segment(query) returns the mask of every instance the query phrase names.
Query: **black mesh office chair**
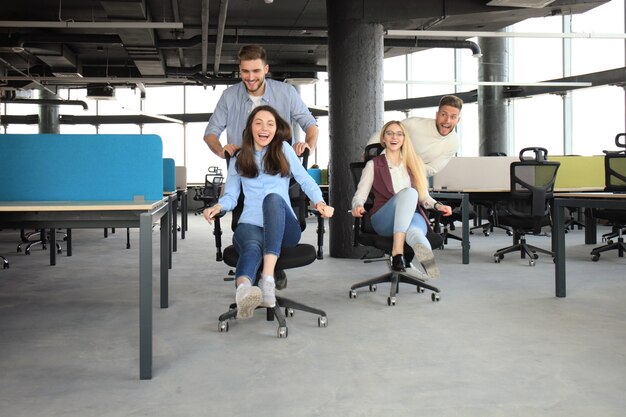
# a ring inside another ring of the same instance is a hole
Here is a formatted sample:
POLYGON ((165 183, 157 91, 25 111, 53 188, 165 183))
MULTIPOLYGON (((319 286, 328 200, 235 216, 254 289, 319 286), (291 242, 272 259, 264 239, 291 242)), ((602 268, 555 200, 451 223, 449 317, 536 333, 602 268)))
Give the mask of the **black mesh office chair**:
MULTIPOLYGON (((298 268, 311 264, 317 259, 322 259, 323 246, 324 220, 320 215, 316 215, 317 221, 318 247, 304 243, 299 243, 295 248, 282 248, 275 270, 275 277, 284 275, 284 270, 298 268)), ((279 324, 277 336, 281 338, 287 338, 288 333, 285 316, 292 317, 295 309, 318 315, 318 327, 324 327, 328 325, 327 315, 323 310, 312 307, 276 294, 276 305, 272 307, 258 307, 266 309, 266 317, 268 321, 273 321, 275 317, 279 324)), ((292 177, 289 192, 292 207, 298 218, 302 230, 306 229, 306 217, 311 211, 308 207, 309 201, 297 182, 292 177)), ((228 311, 219 316, 219 324, 218 328, 220 332, 227 332, 229 328, 229 320, 237 317, 237 306, 233 302, 230 306, 228 311)), ((236 267, 239 256, 234 246, 230 245, 224 249, 222 259, 230 267, 236 267)), ((237 207, 232 212, 231 226, 234 232, 243 208, 244 195, 242 190, 237 207)), ((216 234, 216 244, 218 253, 221 253, 221 240, 216 234)), ((308 149, 303 155, 303 164, 305 168, 308 156, 308 149)), ((216 216, 215 223, 219 228, 220 216, 216 216)))
POLYGON ((525 235, 531 233, 536 235, 540 234, 542 227, 551 225, 550 203, 553 197, 554 184, 560 163, 553 161, 547 161, 547 152, 546 148, 533 147, 521 149, 519 156, 521 161, 510 163, 510 193, 508 199, 497 204, 498 220, 501 224, 511 227, 514 233, 514 245, 499 250, 494 253, 495 262, 499 264, 505 254, 520 251, 522 260, 529 255, 529 265, 534 267, 538 252, 553 256, 552 252, 526 243, 525 235), (527 159, 527 152, 533 152, 535 156, 531 159, 527 159))
MULTIPOLYGON (((605 191, 610 192, 626 193, 626 133, 620 133, 615 138, 615 142, 616 146, 623 149, 613 152, 605 151, 604 164, 605 162, 605 191), (619 142, 621 137, 624 141, 624 143, 619 142)), ((617 234, 617 240, 607 239, 607 244, 593 249, 591 253, 593 261, 598 261, 602 252, 613 250, 618 250, 618 257, 623 257, 626 250, 626 244, 623 238, 623 230, 626 225, 626 211, 617 209, 596 209, 592 211, 594 217, 607 220, 612 225, 614 230, 617 234)))
MULTIPOLYGON (((423 280, 409 275, 405 273, 392 270, 390 256, 394 238, 379 235, 374 231, 367 213, 361 218, 355 218, 354 229, 354 246, 362 245, 374 247, 386 254, 384 260, 389 264, 389 272, 376 277, 359 282, 351 286, 349 293, 349 298, 357 298, 357 289, 367 287, 372 291, 376 291, 378 283, 390 283, 390 293, 387 300, 388 306, 394 306, 396 302, 396 295, 399 289, 399 283, 405 283, 415 286, 418 293, 422 293, 426 289, 432 291, 431 297, 432 301, 440 301, 440 290, 436 287, 427 283, 423 280)), ((365 155, 365 162, 354 162, 349 165, 355 187, 357 186, 366 163, 370 159, 379 154, 381 149, 377 150, 375 145, 367 145, 365 155)), ((427 236, 432 248, 439 248, 443 243, 443 238, 439 233, 429 232, 427 236)), ((409 245, 405 244, 404 251, 405 260, 409 263, 414 257, 413 251, 409 245)), ((365 205, 366 212, 371 208, 373 201, 371 195, 365 205)), ((363 262, 368 263, 377 261, 368 259, 363 262)))
POLYGON ((216 203, 219 198, 224 181, 224 177, 220 168, 215 166, 208 167, 208 172, 205 176, 205 182, 203 188, 196 188, 193 200, 202 202, 202 207, 199 207, 194 214, 202 214, 205 208, 209 207, 216 203))

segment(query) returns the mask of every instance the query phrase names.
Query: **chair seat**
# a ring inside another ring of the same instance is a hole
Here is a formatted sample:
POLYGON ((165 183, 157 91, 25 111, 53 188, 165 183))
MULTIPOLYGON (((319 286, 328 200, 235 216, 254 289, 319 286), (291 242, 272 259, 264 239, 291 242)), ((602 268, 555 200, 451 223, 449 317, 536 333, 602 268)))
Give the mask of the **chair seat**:
POLYGON ((549 217, 534 218, 522 217, 500 214, 498 218, 500 224, 502 224, 511 227, 517 231, 518 233, 524 230, 531 232, 536 228, 550 225, 551 221, 549 217))
MULTIPOLYGON (((388 251, 393 245, 393 238, 390 236, 383 236, 373 233, 360 232, 358 239, 358 243, 364 246, 371 246, 383 251, 388 251)), ((435 249, 440 248, 443 244, 443 238, 441 234, 429 231, 426 236, 432 248, 435 249)), ((405 245, 405 258, 408 257, 412 258, 412 249, 407 245, 405 245), (406 253, 410 251, 410 255, 406 253)))
MULTIPOLYGON (((280 270, 285 270, 305 266, 311 264, 316 260, 317 254, 315 247, 309 244, 299 244, 292 248, 283 248, 275 269, 280 270)), ((236 267, 239 256, 234 246, 230 245, 223 250, 223 259, 226 264, 231 267, 236 267)))
POLYGON ((603 219, 605 219, 612 223, 617 223, 622 224, 626 222, 626 213, 624 210, 610 209, 595 209, 594 212, 594 216, 603 219))

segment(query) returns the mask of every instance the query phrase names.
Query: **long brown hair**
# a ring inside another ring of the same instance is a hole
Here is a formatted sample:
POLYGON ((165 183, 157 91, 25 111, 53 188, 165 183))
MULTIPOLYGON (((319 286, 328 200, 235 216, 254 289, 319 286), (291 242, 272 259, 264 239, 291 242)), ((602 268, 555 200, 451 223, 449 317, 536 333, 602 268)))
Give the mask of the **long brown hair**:
POLYGON ((290 175, 290 167, 286 157, 282 150, 283 142, 291 140, 291 129, 289 125, 285 120, 281 118, 277 111, 272 106, 262 105, 253 109, 247 120, 243 134, 241 150, 238 155, 235 167, 241 176, 249 178, 253 178, 258 177, 259 173, 255 160, 255 149, 254 138, 252 134, 252 124, 257 113, 261 111, 266 111, 272 114, 276 122, 276 131, 274 137, 267 146, 267 151, 263 157, 262 166, 263 172, 272 175, 280 175, 285 177, 290 175))
POLYGON ((414 183, 419 196, 419 201, 422 202, 428 193, 428 183, 424 164, 420 156, 415 153, 411 140, 405 127, 400 121, 393 120, 386 123, 381 130, 380 138, 380 142, 384 147, 384 135, 389 126, 395 124, 399 126, 404 135, 404 141, 400 151, 401 151, 401 162, 406 168, 414 183))

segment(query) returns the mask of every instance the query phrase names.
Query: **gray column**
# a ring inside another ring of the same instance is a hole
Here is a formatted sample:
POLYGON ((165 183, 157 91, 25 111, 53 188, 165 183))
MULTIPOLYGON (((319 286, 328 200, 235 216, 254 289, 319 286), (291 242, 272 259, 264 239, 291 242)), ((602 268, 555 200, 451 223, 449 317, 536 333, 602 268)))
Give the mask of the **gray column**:
MULTIPOLYGON (((50 104, 39 104, 39 133, 49 133, 56 134, 60 133, 59 106, 50 104)), ((58 97, 46 90, 40 90, 40 98, 45 99, 55 99, 58 97)))
MULTIPOLYGON (((483 156, 500 152, 510 155, 512 151, 508 149, 508 132, 507 128, 508 120, 508 105, 504 97, 504 86, 486 86, 478 86, 479 141, 479 155, 483 156)), ((508 76, 506 38, 479 38, 478 42, 483 55, 479 61, 478 81, 501 82, 508 81, 508 76)))
POLYGON ((371 134, 382 127, 384 108, 383 83, 383 27, 379 24, 364 23, 361 17, 362 9, 362 1, 356 0, 339 1, 335 0, 327 0, 328 38, 329 106, 329 127, 330 161, 329 168, 330 202, 335 208, 335 215, 330 221, 329 233, 330 255, 334 257, 351 257, 356 255, 352 237, 353 218, 348 212, 355 189, 349 169, 350 162, 360 160, 365 146, 371 134))

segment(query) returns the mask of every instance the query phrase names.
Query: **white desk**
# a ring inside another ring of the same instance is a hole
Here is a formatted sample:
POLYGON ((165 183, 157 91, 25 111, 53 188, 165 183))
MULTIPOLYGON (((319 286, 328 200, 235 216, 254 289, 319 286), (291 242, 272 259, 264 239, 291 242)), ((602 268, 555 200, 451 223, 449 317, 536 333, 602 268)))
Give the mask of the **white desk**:
MULTIPOLYGON (((75 228, 140 227, 139 274, 139 306, 140 322, 139 326, 140 346, 140 379, 152 379, 152 225, 160 218, 162 225, 160 235, 160 308, 168 308, 168 279, 170 231, 167 225, 171 225, 170 212, 170 197, 156 201, 146 201, 132 202, 120 201, 98 202, 91 201, 77 202, 62 202, 32 201, 22 202, 18 201, 4 202, 0 201, 0 228, 27 228, 44 229, 75 228)), ((53 249, 55 245, 55 233, 51 233, 50 245, 53 249)), ((51 249, 50 253, 52 265, 56 251, 51 249)))

